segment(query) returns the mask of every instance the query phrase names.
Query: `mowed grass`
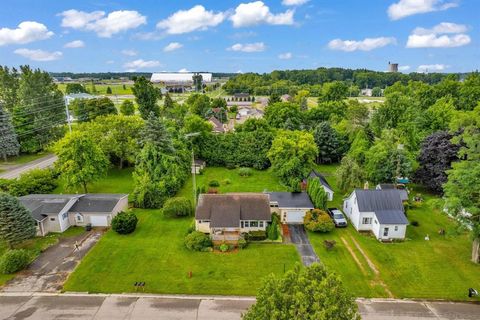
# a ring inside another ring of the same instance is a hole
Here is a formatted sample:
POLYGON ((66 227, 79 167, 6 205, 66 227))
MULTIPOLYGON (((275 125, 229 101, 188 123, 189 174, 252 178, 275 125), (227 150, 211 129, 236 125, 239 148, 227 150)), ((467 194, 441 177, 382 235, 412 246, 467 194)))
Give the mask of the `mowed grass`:
MULTIPOLYGON (((388 293, 381 285, 382 281, 395 298, 413 298, 467 300, 467 288, 472 287, 480 287, 480 266, 470 262, 471 242, 468 232, 457 228, 457 224, 436 208, 439 198, 429 194, 415 187, 411 195, 421 192, 424 201, 408 211, 408 218, 410 222, 415 220, 419 222, 419 227, 407 226, 407 238, 404 242, 388 243, 381 243, 371 235, 358 233, 351 225, 345 229, 337 229, 329 234, 316 234, 310 233, 310 239, 322 262, 329 268, 341 276, 345 284, 357 297, 387 297, 388 293), (366 260, 356 247, 355 240, 380 272, 377 277, 368 266, 366 260), (332 251, 326 250, 323 244, 323 240, 334 240, 338 243, 332 251), (343 237, 363 267, 359 267, 341 239, 343 237), (443 236, 437 232, 442 229, 447 233, 443 236), (430 241, 424 239, 428 233, 430 241)), ((335 176, 331 175, 336 166, 320 166, 318 171, 327 173, 327 179, 336 192, 334 201, 328 205, 341 208, 343 195, 339 191, 336 185, 335 176)))
POLYGON ((227 253, 193 252, 186 249, 183 243, 184 237, 193 220, 189 218, 179 219, 164 218, 160 210, 147 210, 135 209, 139 222, 134 233, 130 235, 119 235, 111 230, 106 233, 99 242, 82 261, 75 271, 69 278, 64 286, 64 291, 99 292, 111 292, 118 293, 135 291, 133 284, 138 281, 146 282, 145 291, 151 293, 192 294, 255 295, 262 278, 272 273, 279 275, 292 268, 299 258, 294 245, 270 244, 251 244, 245 249, 235 252, 227 253), (187 276, 192 271, 192 277, 187 276))
MULTIPOLYGON (((207 167, 202 174, 196 176, 196 184, 198 188, 203 186, 208 190, 210 181, 215 180, 220 183, 220 187, 216 188, 219 193, 238 192, 252 192, 275 191, 286 191, 286 188, 273 173, 272 169, 264 170, 257 170, 251 169, 252 175, 247 177, 243 177, 239 175, 239 169, 227 169, 223 167, 207 167)), ((177 195, 179 196, 186 197, 193 200, 193 179, 191 176, 177 195)))
MULTIPOLYGON (((84 229, 79 227, 71 227, 63 233, 51 233, 44 237, 36 237, 25 241, 21 243, 14 246, 14 249, 23 249, 27 250, 30 254, 32 261, 43 251, 49 247, 57 243, 62 238, 73 237, 82 234, 84 231, 84 229)), ((7 281, 13 278, 16 274, 6 274, 0 273, 0 286, 4 285, 7 281)), ((8 250, 8 246, 5 242, 1 241, 0 244, 0 257, 8 250)))
POLYGON ((46 156, 50 153, 44 152, 38 152, 40 153, 30 154, 20 154, 19 156, 15 157, 8 157, 6 162, 4 161, 0 161, 0 167, 3 165, 19 165, 27 163, 38 159, 46 156))
MULTIPOLYGON (((96 93, 90 93, 93 94, 102 95, 106 95, 107 88, 110 87, 112 91, 112 95, 128 95, 133 94, 132 90, 130 89, 134 86, 131 84, 125 84, 125 89, 123 84, 95 84, 96 93)), ((57 84, 58 88, 64 93, 65 93, 67 84, 61 83, 62 84, 57 84)), ((87 83, 83 83, 83 86, 90 92, 92 89, 91 83, 89 82, 87 83)))

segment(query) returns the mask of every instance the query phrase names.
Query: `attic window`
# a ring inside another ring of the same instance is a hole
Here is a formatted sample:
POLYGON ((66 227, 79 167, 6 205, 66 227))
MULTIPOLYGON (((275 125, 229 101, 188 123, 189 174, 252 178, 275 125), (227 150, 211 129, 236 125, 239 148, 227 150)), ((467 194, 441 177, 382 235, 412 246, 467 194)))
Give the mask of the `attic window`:
POLYGON ((56 220, 53 216, 52 218, 51 216, 50 221, 55 221, 56 220))

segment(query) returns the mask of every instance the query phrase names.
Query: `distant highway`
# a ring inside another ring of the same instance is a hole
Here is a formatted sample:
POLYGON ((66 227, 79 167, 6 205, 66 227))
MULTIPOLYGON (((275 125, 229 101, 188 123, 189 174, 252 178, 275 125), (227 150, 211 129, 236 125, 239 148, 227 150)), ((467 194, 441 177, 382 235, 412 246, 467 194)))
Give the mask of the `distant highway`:
POLYGON ((53 166, 53 165, 58 158, 55 154, 51 154, 46 156, 24 164, 8 169, 4 172, 0 173, 0 179, 14 179, 18 177, 22 174, 30 170, 35 169, 41 169, 53 166))

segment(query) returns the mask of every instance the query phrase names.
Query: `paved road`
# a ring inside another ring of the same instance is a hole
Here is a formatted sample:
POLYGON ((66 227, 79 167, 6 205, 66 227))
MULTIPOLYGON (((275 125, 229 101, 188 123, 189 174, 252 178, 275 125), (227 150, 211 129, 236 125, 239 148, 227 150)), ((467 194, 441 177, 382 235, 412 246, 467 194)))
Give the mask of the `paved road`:
POLYGON ((301 256, 302 262, 305 266, 308 266, 315 262, 319 262, 320 261, 311 244, 309 240, 303 225, 288 225, 289 232, 292 243, 296 246, 297 250, 301 256))
POLYGON ((0 179, 14 179, 18 177, 23 173, 36 168, 41 169, 53 166, 54 163, 57 159, 57 155, 51 154, 46 156, 27 163, 22 165, 16 166, 10 169, 7 169, 7 171, 0 174, 0 179))
POLYGON ((59 243, 45 250, 29 267, 7 283, 0 291, 13 293, 24 292, 59 292, 62 288, 65 281, 68 276, 74 269, 79 262, 100 238, 102 233, 101 231, 93 231, 78 236, 60 239, 59 243), (75 250, 75 243, 79 244, 79 249, 75 250))
MULTIPOLYGON (((90 319, 129 319, 133 320, 140 319, 186 319, 199 320, 240 319, 242 313, 246 311, 250 305, 254 303, 254 298, 248 297, 224 297, 132 295, 97 295, 75 294, 38 294, 14 295, 0 294, 0 319, 36 319, 40 320, 57 319, 75 319, 79 320, 90 319)), ((421 319, 436 320, 448 320, 452 319, 461 320, 477 320, 480 313, 480 304, 387 300, 358 300, 359 309, 363 320, 417 320, 421 319)))

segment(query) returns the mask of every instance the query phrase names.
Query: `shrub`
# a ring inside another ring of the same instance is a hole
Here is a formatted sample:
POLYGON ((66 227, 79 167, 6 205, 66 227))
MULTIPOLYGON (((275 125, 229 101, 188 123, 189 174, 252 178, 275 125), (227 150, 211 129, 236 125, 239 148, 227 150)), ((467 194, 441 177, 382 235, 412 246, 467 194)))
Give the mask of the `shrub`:
POLYGON ((227 185, 231 184, 231 180, 229 179, 224 179, 223 183, 226 185, 227 185))
POLYGON ((0 271, 4 274, 10 274, 22 270, 27 267, 30 262, 30 256, 27 251, 23 249, 17 250, 10 250, 5 253, 0 259, 0 271))
POLYGON ((112 220, 112 229, 118 233, 119 234, 129 234, 133 232, 135 230, 138 220, 137 216, 132 212, 124 212, 122 211, 117 214, 112 220))
POLYGON ((230 246, 228 244, 224 243, 223 243, 219 246, 219 250, 222 252, 227 252, 230 248, 230 246))
POLYGON ((240 238, 238 241, 238 247, 242 249, 246 248, 248 244, 248 243, 244 238, 240 238))
POLYGON ((249 168, 240 168, 238 172, 240 176, 245 177, 251 176, 252 174, 252 170, 249 168))
POLYGON ((167 200, 164 205, 163 210, 164 215, 171 218, 175 217, 179 217, 190 216, 192 213, 192 205, 190 200, 186 198, 182 197, 175 197, 167 200))
POLYGON ((212 244, 211 240, 208 236, 201 232, 195 231, 193 231, 193 232, 187 235, 184 240, 184 243, 187 248, 188 249, 194 251, 203 251, 207 248, 212 246, 212 244))
POLYGON ((266 239, 267 235, 266 236, 266 231, 260 230, 256 231, 250 231, 248 234, 248 239, 254 241, 261 241, 266 239))
POLYGON ((208 187, 219 187, 220 185, 220 183, 216 180, 211 180, 208 185, 210 186, 208 187))
POLYGON ((8 188, 6 191, 12 195, 17 197, 29 194, 42 194, 51 193, 57 186, 57 176, 52 169, 34 169, 22 174, 19 178, 13 180, 1 188, 8 188))
POLYGON ((324 233, 332 231, 335 227, 334 223, 330 217, 325 211, 318 209, 315 209, 308 211, 304 218, 304 224, 307 229, 314 232, 320 232, 324 233))
POLYGON ((418 227, 419 226, 419 222, 415 220, 413 220, 413 222, 412 220, 410 224, 413 225, 411 226, 418 227))
POLYGON ((277 240, 279 235, 278 229, 278 225, 277 220, 272 219, 272 220, 271 224, 267 227, 267 235, 269 240, 277 240))

